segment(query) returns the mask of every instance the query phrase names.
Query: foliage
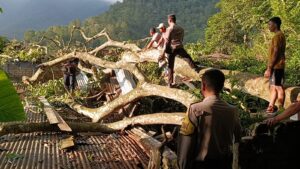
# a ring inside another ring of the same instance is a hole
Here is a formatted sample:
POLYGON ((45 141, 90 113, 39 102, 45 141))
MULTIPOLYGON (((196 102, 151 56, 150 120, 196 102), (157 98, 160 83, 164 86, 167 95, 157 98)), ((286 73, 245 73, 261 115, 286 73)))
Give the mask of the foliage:
POLYGON ((162 77, 162 73, 163 73, 162 69, 158 68, 158 64, 156 63, 142 63, 138 65, 139 69, 143 72, 147 79, 149 79, 151 83, 157 84, 161 84, 164 83, 164 79, 162 77))
POLYGON ((38 97, 43 96, 45 96, 48 100, 52 102, 55 101, 60 101, 66 97, 65 94, 66 94, 65 89, 63 84, 62 79, 58 79, 60 80, 50 80, 46 83, 41 83, 34 85, 28 86, 27 90, 28 92, 27 99, 34 101, 38 100, 38 97))
MULTIPOLYGON (((208 18, 217 11, 214 7, 217 0, 187 0, 183 1, 177 0, 125 0, 122 2, 118 2, 110 7, 108 11, 98 16, 92 17, 87 19, 82 23, 78 20, 73 21, 67 26, 53 26, 44 31, 27 31, 24 36, 25 41, 36 42, 44 35, 50 37, 58 36, 65 40, 69 40, 70 33, 73 25, 82 26, 85 32, 87 32, 90 36, 99 32, 105 28, 111 34, 113 39, 118 40, 140 39, 148 36, 149 27, 155 27, 162 22, 167 22, 167 15, 174 12, 178 17, 178 23, 184 27, 186 31, 186 35, 185 40, 188 42, 195 42, 204 36, 203 32, 208 18)), ((82 40, 78 32, 74 34, 75 41, 80 41, 82 40)), ((92 46, 94 46, 100 42, 92 42, 92 46)))
MULTIPOLYGON (((46 52, 44 48, 39 48, 41 47, 30 44, 26 44, 26 43, 15 40, 11 40, 13 41, 5 41, 4 44, 5 45, 3 49, 2 54, 10 56, 12 60, 27 61, 37 63, 43 62, 42 61, 46 55, 46 52)), ((11 59, 7 58, 0 58, 0 64, 3 64, 9 60, 11 59)), ((1 51, 1 38, 0 40, 0 53, 1 51)))
POLYGON ((0 117, 0 121, 4 122, 11 121, 20 121, 25 119, 25 113, 23 107, 23 106, 17 93, 14 87, 10 81, 5 73, 1 69, 0 72, 0 117))
POLYGON ((221 0, 216 7, 220 8, 220 12, 211 17, 208 22, 208 26, 205 33, 207 50, 209 52, 215 51, 228 54, 232 52, 233 48, 236 44, 244 44, 244 38, 248 39, 251 38, 259 32, 263 27, 264 29, 264 24, 271 15, 270 8, 268 1, 262 0, 255 0, 257 1, 249 0, 235 0, 237 1, 229 0, 221 0))
POLYGON ((237 90, 234 90, 229 93, 230 92, 224 92, 221 94, 221 98, 230 104, 236 106, 238 109, 242 127, 244 134, 248 133, 252 124, 263 121, 263 118, 258 116, 259 117, 252 117, 251 118, 250 113, 255 113, 263 111, 268 104, 269 103, 265 101, 256 97, 254 97, 248 94, 246 94, 237 90))
POLYGON ((2 53, 8 42, 8 39, 4 37, 0 36, 0 53, 2 53))
POLYGON ((300 28, 300 2, 295 0, 255 0, 257 1, 249 0, 222 0, 216 5, 221 11, 210 18, 205 33, 205 43, 194 45, 189 45, 189 47, 194 58, 205 54, 216 53, 222 53, 231 55, 230 60, 221 61, 217 61, 222 68, 244 71, 259 74, 263 74, 267 60, 269 43, 273 35, 268 31, 266 22, 273 16, 280 16, 283 22, 282 29, 286 36, 287 40, 287 49, 286 54, 287 58, 286 81, 289 84, 295 85, 300 84, 300 66, 299 62, 300 58, 300 42, 299 38, 300 28))

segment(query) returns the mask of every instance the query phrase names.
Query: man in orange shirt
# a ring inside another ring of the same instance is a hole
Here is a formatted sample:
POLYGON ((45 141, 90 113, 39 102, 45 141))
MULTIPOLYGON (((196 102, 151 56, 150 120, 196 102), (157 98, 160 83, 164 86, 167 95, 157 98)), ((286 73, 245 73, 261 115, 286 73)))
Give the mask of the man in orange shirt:
POLYGON ((274 37, 273 37, 270 45, 269 58, 267 69, 264 75, 265 77, 270 79, 270 84, 271 96, 269 105, 267 109, 267 113, 274 113, 275 111, 274 106, 276 102, 277 98, 279 103, 279 108, 283 107, 285 99, 285 92, 283 87, 284 77, 285 61, 285 57, 286 41, 285 36, 282 32, 280 28, 281 24, 281 19, 278 17, 274 17, 269 20, 268 26, 269 24, 269 30, 274 33, 275 33, 274 37))

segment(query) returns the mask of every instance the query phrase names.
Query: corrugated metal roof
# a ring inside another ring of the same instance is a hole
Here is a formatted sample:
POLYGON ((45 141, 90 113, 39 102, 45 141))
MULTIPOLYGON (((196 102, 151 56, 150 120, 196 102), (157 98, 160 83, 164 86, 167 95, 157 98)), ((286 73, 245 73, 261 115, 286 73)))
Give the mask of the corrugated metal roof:
MULTIPOLYGON (((103 169, 113 169, 115 168, 130 169, 146 168, 149 159, 144 148, 135 141, 132 136, 125 134, 118 134, 104 135, 100 134, 96 136, 80 135, 75 137, 76 148, 67 151, 59 149, 59 141, 67 135, 62 133, 57 133, 37 132, 39 133, 17 134, 12 134, 0 137, 0 168, 3 169, 53 169, 57 168, 66 169, 71 169, 75 168, 82 169, 98 168, 103 169)), ((28 112, 28 122, 45 122, 46 118, 44 114, 37 114, 28 112)))

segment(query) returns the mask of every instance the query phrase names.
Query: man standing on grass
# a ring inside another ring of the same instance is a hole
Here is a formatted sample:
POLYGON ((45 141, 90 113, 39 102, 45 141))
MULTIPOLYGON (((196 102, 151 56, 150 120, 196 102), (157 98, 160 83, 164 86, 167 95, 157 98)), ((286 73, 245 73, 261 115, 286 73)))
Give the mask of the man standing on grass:
POLYGON ((163 58, 165 57, 165 53, 169 54, 168 59, 168 85, 169 87, 173 87, 173 81, 174 67, 175 57, 178 55, 182 57, 185 61, 187 61, 191 68, 192 68, 196 71, 198 71, 198 69, 191 57, 185 50, 183 44, 184 33, 184 29, 178 25, 176 23, 176 16, 174 15, 168 15, 168 22, 169 26, 166 31, 164 50, 163 55, 159 58, 163 58))
POLYGON ((280 18, 278 17, 274 17, 269 20, 268 24, 269 26, 269 30, 275 34, 271 42, 269 52, 269 59, 267 67, 267 69, 264 74, 265 77, 270 79, 270 84, 271 96, 269 105, 267 109, 267 113, 274 113, 275 111, 275 104, 277 99, 279 103, 279 108, 282 108, 284 104, 285 98, 285 92, 283 87, 284 77, 285 61, 285 57, 286 41, 285 36, 282 32, 280 28, 282 23, 280 18))

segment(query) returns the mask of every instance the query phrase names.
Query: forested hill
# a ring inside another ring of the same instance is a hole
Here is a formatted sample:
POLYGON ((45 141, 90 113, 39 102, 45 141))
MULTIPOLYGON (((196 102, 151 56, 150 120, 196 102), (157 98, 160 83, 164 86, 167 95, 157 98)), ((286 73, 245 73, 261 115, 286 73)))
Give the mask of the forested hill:
MULTIPOLYGON (((123 2, 118 2, 110 7, 108 11, 98 16, 89 18, 82 22, 81 25, 90 36, 100 31, 104 28, 117 40, 126 40, 143 38, 147 36, 149 28, 157 25, 162 22, 166 23, 167 19, 166 16, 171 13, 175 13, 178 18, 178 23, 184 27, 186 32, 185 42, 194 42, 204 38, 204 31, 208 18, 217 12, 216 3, 220 0, 143 0, 123 0, 123 2)), ((24 37, 26 41, 38 41, 42 35, 46 35, 50 36, 57 35, 67 39, 71 28, 74 24, 78 25, 80 21, 75 21, 66 26, 57 26, 51 27, 44 31, 29 31, 25 33, 24 37)))
POLYGON ((92 16, 98 15, 108 10, 110 5, 116 0, 0 0, 0 6, 3 10, 3 13, 0 14, 0 35, 12 39, 16 38, 18 39, 22 39, 25 31, 30 30, 28 29, 40 30, 48 28, 50 26, 67 24, 71 21, 77 18, 82 19, 82 20, 92 16))

